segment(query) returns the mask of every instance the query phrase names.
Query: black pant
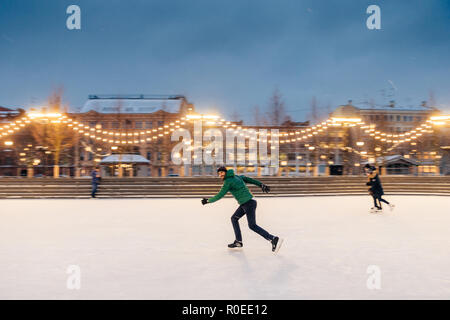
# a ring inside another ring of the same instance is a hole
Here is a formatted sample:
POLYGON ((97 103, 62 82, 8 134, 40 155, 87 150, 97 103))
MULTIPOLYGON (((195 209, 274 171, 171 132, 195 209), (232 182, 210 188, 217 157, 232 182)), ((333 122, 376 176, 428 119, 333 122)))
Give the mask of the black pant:
POLYGON ((92 183, 92 190, 91 197, 95 197, 96 191, 97 193, 97 188, 98 184, 96 183, 92 183))
POLYGON ((381 202, 383 202, 389 205, 389 202, 383 199, 382 200, 382 195, 380 194, 374 194, 373 196, 372 194, 373 198, 375 207, 382 209, 381 208, 381 202), (378 199, 378 203, 377 205, 377 201, 378 199))
POLYGON ((255 200, 252 199, 247 202, 239 206, 231 218, 232 223, 236 239, 237 241, 242 241, 242 237, 238 220, 244 215, 248 216, 247 217, 248 223, 249 228, 263 237, 267 240, 271 240, 275 237, 267 232, 267 231, 260 227, 256 223, 256 219, 255 212, 257 204, 255 200))

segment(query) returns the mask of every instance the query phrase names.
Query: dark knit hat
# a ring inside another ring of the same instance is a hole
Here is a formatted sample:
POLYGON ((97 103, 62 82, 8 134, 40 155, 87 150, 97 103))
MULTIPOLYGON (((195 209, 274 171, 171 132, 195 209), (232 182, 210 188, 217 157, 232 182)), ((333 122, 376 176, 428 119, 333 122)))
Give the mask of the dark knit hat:
POLYGON ((217 173, 221 171, 227 172, 227 171, 226 167, 222 166, 217 169, 217 173))

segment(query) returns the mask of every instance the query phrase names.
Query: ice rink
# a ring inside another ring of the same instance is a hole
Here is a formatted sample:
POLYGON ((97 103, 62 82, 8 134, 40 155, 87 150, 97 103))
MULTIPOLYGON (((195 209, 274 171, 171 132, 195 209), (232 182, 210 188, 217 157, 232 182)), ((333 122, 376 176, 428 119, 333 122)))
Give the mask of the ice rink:
POLYGON ((240 221, 245 247, 239 251, 231 251, 225 246, 234 239, 230 218, 237 206, 235 199, 228 198, 202 207, 199 199, 135 199, 39 200, 1 200, 0 225, 0 299, 450 299, 450 197, 426 196, 387 196, 397 206, 392 213, 387 207, 382 215, 368 214, 372 202, 370 196, 258 198, 257 223, 271 233, 286 239, 278 254, 272 254, 270 243, 248 229, 245 215, 240 221), (80 290, 67 289, 67 281, 72 275, 66 272, 71 265, 80 266, 80 290), (380 270, 380 289, 369 289, 367 283, 375 275, 367 271, 370 265, 380 270))

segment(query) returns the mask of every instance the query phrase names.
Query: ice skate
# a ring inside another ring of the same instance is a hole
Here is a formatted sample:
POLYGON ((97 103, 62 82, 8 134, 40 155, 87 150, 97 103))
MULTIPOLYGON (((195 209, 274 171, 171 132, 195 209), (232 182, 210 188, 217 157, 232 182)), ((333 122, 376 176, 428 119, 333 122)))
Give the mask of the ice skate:
POLYGON ((277 253, 279 250, 284 240, 278 237, 274 237, 272 241, 271 240, 272 247, 272 251, 275 253, 277 253))
POLYGON ((242 242, 240 241, 235 240, 234 242, 228 245, 228 248, 233 249, 242 248, 243 246, 242 242))
POLYGON ((390 211, 393 211, 395 207, 395 205, 393 204, 389 204, 390 211))

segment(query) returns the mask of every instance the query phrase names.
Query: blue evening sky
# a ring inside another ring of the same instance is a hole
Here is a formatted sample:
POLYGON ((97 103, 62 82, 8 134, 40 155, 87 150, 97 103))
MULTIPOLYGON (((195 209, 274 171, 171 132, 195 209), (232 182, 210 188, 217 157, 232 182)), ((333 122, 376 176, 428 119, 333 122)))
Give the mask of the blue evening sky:
POLYGON ((432 94, 439 108, 450 111, 450 0, 333 1, 291 0, 130 0, 126 1, 110 0, 0 0, 0 105, 11 107, 28 107, 44 103, 54 89, 64 87, 64 99, 73 111, 83 105, 90 93, 105 93, 184 94, 202 112, 217 112, 228 118, 236 111, 247 123, 252 121, 252 108, 257 105, 265 110, 275 87, 282 93, 288 113, 296 120, 300 121, 309 119, 311 99, 316 97, 320 112, 324 115, 328 105, 331 109, 352 99, 357 106, 370 99, 381 105, 394 98, 401 106, 418 105, 432 94), (81 9, 81 30, 67 30, 66 25, 66 7, 76 3, 81 9), (381 7, 381 30, 369 30, 366 26, 366 9, 371 3, 381 7))

